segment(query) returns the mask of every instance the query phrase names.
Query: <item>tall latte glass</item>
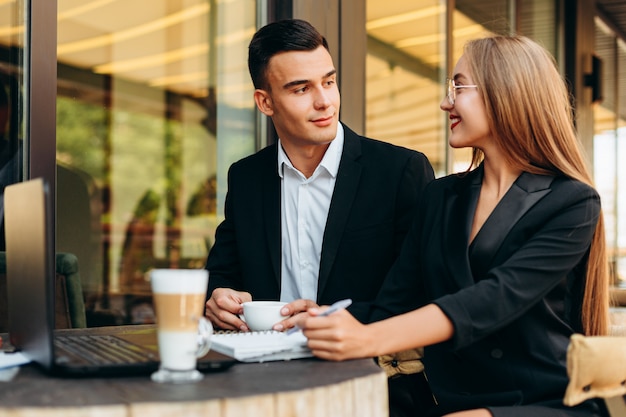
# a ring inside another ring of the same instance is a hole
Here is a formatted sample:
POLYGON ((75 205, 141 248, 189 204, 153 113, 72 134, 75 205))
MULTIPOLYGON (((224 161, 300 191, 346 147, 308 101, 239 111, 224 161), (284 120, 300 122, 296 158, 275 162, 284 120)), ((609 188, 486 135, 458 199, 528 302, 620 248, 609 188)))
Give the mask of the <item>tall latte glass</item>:
POLYGON ((151 375, 153 381, 179 383, 197 381, 203 378, 202 374, 196 370, 196 359, 206 354, 210 347, 210 337, 212 333, 212 327, 209 321, 203 317, 204 304, 208 281, 208 271, 200 269, 179 270, 175 269, 156 269, 151 272, 151 283, 156 314, 158 343, 160 362, 159 370, 151 375))

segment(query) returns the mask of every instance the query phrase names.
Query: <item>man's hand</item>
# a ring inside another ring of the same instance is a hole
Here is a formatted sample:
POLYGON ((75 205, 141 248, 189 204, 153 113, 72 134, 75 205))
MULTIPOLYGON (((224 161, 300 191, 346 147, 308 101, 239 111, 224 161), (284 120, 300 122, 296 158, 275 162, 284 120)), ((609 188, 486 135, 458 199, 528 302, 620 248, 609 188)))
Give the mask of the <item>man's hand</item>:
POLYGON ((247 331, 249 330, 245 322, 240 319, 238 315, 243 313, 242 303, 253 300, 250 293, 237 291, 227 288, 216 288, 213 292, 210 298, 206 303, 205 315, 212 323, 217 328, 228 330, 236 330, 247 331))
POLYGON ((281 310, 281 315, 289 317, 273 326, 273 330, 282 331, 287 330, 295 326, 298 319, 298 314, 306 313, 309 308, 319 307, 314 301, 310 300, 302 299, 298 299, 284 306, 281 310))

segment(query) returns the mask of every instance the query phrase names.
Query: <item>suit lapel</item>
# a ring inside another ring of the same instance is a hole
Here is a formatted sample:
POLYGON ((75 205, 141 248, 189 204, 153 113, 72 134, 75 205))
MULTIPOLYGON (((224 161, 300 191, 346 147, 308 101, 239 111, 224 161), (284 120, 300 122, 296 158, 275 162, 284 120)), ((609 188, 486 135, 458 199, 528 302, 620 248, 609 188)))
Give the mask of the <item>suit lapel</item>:
POLYGON ((322 246, 318 287, 318 300, 328 280, 351 209, 361 176, 361 166, 357 161, 361 154, 361 146, 358 135, 344 125, 344 146, 325 228, 322 246))
POLYGON ((456 281, 461 288, 472 284, 472 280, 467 252, 470 230, 480 190, 483 174, 482 165, 465 176, 460 178, 447 190, 444 199, 443 215, 442 246, 443 256, 446 260, 445 264, 450 276, 456 281))
POLYGON ((281 240, 281 182, 277 172, 277 145, 274 145, 274 152, 268 152, 269 157, 263 163, 268 166, 253 175, 263 175, 262 186, 263 190, 262 194, 263 208, 264 215, 266 219, 266 239, 270 254, 271 262, 275 276, 278 282, 279 288, 281 283, 281 240))
POLYGON ((473 269, 477 276, 482 276, 488 269, 492 260, 504 240, 521 217, 542 198, 550 192, 550 185, 555 177, 526 173, 522 173, 498 204, 485 223, 475 238, 470 248, 473 269))

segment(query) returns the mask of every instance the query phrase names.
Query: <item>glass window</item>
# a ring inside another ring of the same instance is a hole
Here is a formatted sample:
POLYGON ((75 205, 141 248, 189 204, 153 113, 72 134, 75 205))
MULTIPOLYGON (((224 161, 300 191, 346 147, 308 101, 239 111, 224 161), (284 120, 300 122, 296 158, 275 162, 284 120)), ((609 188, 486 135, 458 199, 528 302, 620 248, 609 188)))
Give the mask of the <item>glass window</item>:
POLYGON ((437 177, 452 171, 461 171, 468 168, 472 150, 450 150, 447 145, 447 118, 438 106, 445 94, 444 82, 453 68, 448 68, 447 58, 450 54, 453 66, 461 55, 465 41, 493 33, 506 33, 510 32, 509 3, 505 0, 494 1, 456 0, 456 7, 452 12, 452 28, 447 28, 447 4, 438 0, 401 1, 367 0, 366 122, 366 132, 368 136, 424 152, 432 163, 437 177), (449 52, 447 38, 448 32, 452 35, 449 52))
POLYGON ((58 0, 57 195, 57 251, 77 254, 86 301, 88 325, 153 322, 153 317, 147 272, 154 267, 195 268, 203 266, 223 211, 227 170, 231 162, 255 151, 255 118, 252 88, 247 69, 247 46, 255 28, 257 3, 253 0, 58 0))
POLYGON ((601 20, 596 18, 595 43, 595 53, 601 63, 600 100, 594 105, 594 179, 601 195, 607 234, 608 253, 615 273, 615 284, 622 286, 626 285, 626 225, 623 214, 626 210, 626 167, 618 162, 626 157, 626 147, 623 142, 626 138, 626 98, 623 93, 626 89, 626 46, 622 40, 618 40, 615 35, 601 20))
MULTIPOLYGON (((3 193, 4 187, 23 180, 23 173, 25 146, 25 122, 26 114, 24 84, 25 71, 23 50, 25 45, 24 31, 25 5, 23 1, 9 0, 0 3, 0 193, 3 193)), ((0 220, 2 224, 0 231, 0 251, 5 251, 2 194, 0 194, 0 220)), ((6 301, 0 300, 0 304, 6 301)))
POLYGON ((517 9, 519 12, 517 16, 517 32, 533 39, 542 45, 556 57, 559 57, 559 36, 558 29, 561 23, 557 11, 557 4, 558 0, 553 1, 539 0, 519 0, 517 9))
MULTIPOLYGON (((509 1, 505 0, 457 0, 453 16, 452 45, 452 66, 454 66, 462 54, 465 43, 470 40, 495 34, 508 34, 512 32, 509 1)), ((453 172, 466 171, 470 165, 472 153, 471 149, 465 148, 463 149, 450 149, 449 156, 449 169, 453 172)), ((453 72, 453 67, 448 70, 449 75, 453 72)))
MULTIPOLYGON (((615 249, 616 267, 616 280, 615 284, 623 288, 626 287, 626 219, 624 213, 626 213, 626 164, 620 163, 617 167, 617 173, 618 183, 616 187, 617 203, 616 221, 617 235, 617 244, 615 249)), ((620 38, 617 42, 617 56, 618 68, 616 84, 618 85, 615 91, 619 93, 617 100, 618 104, 619 114, 617 121, 617 132, 616 139, 617 143, 616 160, 622 161, 626 161, 626 42, 620 38)))
POLYGON ((446 7, 437 0, 401 1, 367 0, 366 114, 366 136, 425 152, 439 176, 446 172, 446 146, 444 140, 444 119, 438 105, 444 94, 443 82, 446 78, 445 57, 445 19, 446 7))
POLYGON ((437 176, 452 172, 464 171, 470 166, 471 149, 451 149, 447 146, 448 122, 438 106, 445 93, 443 84, 462 54, 465 43, 469 40, 494 34, 521 33, 544 44, 557 58, 559 42, 557 2, 541 0, 456 0, 454 10, 447 10, 447 2, 435 0, 404 0, 391 2, 382 0, 367 0, 367 6, 366 129, 366 135, 425 152, 433 165, 437 176), (451 22, 450 28, 445 24, 451 22))

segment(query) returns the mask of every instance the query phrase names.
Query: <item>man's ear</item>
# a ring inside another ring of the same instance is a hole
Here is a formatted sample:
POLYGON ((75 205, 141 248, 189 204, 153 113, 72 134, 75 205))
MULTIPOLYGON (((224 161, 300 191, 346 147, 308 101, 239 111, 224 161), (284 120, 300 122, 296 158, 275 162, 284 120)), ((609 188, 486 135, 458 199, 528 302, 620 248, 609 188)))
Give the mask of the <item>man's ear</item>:
POLYGON ((254 93, 254 99, 258 109, 264 114, 271 117, 273 114, 273 106, 271 98, 267 91, 260 89, 256 89, 254 93))

